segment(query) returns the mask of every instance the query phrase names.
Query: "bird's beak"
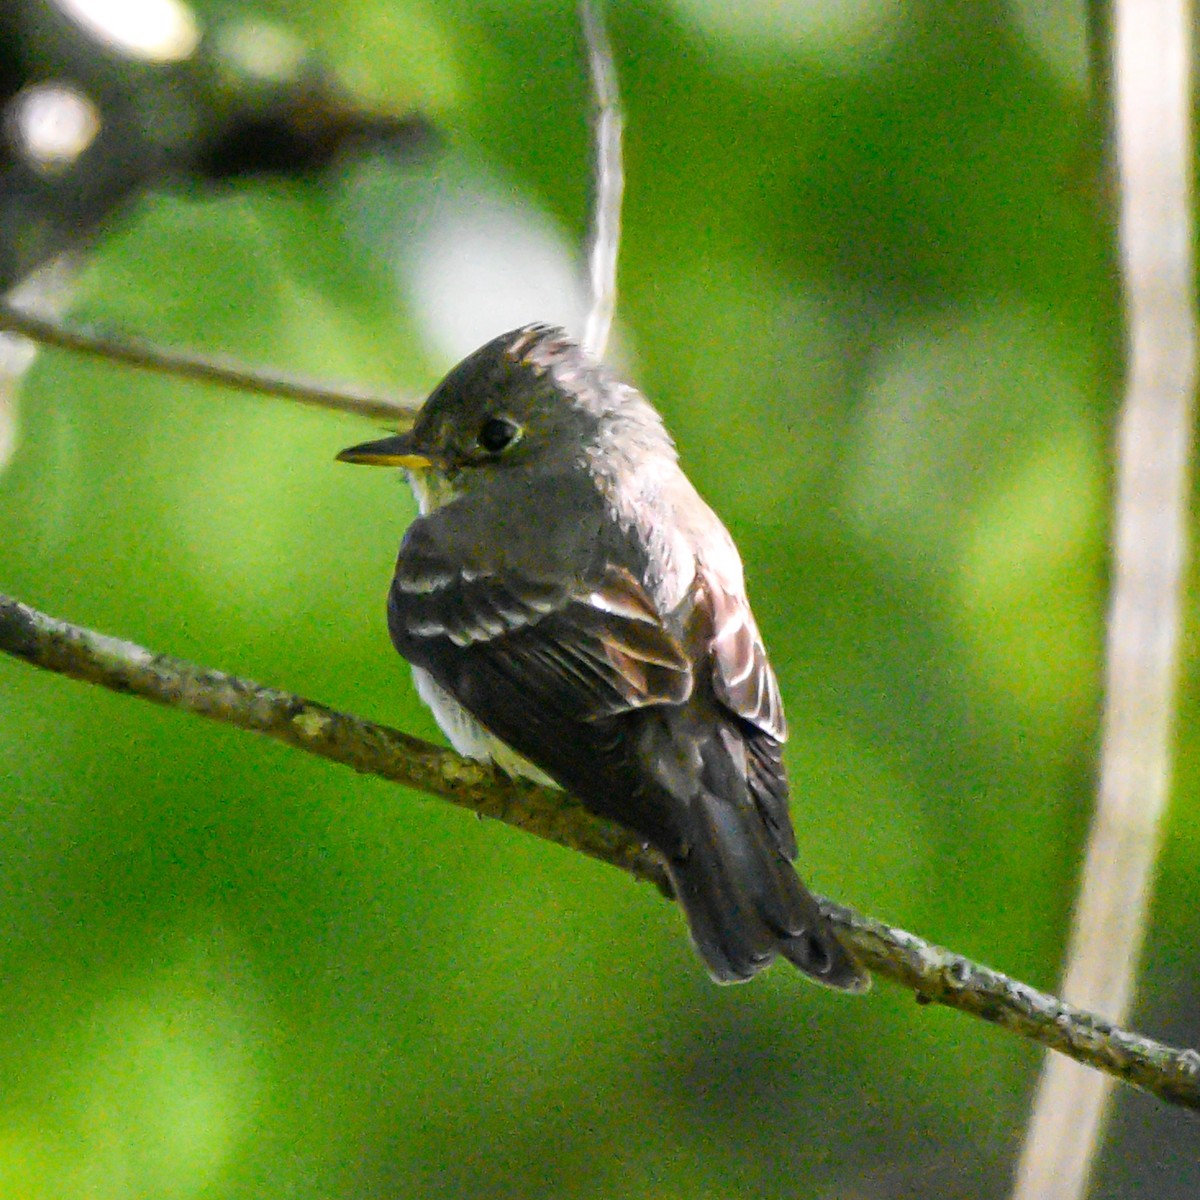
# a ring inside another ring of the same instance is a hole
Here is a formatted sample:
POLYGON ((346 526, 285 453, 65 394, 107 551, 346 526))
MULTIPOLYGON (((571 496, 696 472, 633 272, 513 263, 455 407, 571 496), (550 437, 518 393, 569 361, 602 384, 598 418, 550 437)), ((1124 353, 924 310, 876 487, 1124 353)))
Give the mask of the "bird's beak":
POLYGON ((337 456, 337 461, 358 464, 401 467, 411 470, 423 470, 434 466, 433 459, 413 448, 411 431, 378 440, 356 445, 341 451, 337 456))

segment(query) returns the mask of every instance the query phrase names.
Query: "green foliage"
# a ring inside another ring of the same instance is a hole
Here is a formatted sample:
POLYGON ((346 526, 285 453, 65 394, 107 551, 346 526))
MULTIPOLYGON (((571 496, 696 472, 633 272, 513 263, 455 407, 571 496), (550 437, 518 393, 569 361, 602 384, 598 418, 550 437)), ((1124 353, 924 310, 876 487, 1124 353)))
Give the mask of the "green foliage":
MULTIPOLYGON (((1097 134, 1080 89, 1000 5, 879 5, 883 25, 858 49, 694 24, 707 5, 678 2, 613 12, 628 118, 628 197, 621 279, 622 358, 667 416, 691 473, 737 536, 795 731, 789 749, 802 867, 814 887, 1047 988, 1054 988, 1095 768, 1115 374, 1115 291, 1098 188, 1097 134)), ((953 1164, 940 1195, 1001 1195, 1039 1056, 1029 1047, 883 986, 863 1002, 810 988, 783 968, 743 989, 713 989, 689 949, 678 914, 613 871, 281 747, 0 661, 0 979, 0 1194, 16 1197, 508 1197, 891 1196, 953 1164)), ((18 451, 0 481, 2 588, 59 615, 435 737, 383 627, 383 593, 411 499, 387 479, 335 465, 334 453, 371 430, 354 421, 44 355, 21 399, 18 451)), ((373 103, 427 107, 449 137, 448 158, 406 174, 376 161, 321 185, 248 185, 214 196, 149 198, 100 244, 76 312, 122 330, 244 361, 421 393, 449 364, 407 279, 420 229, 472 186, 537 209, 569 246, 586 226, 586 93, 570 6, 276 0, 262 6, 322 49, 373 103)), ((1194 804, 1180 784, 1143 1015, 1168 1020, 1177 983, 1194 972, 1194 804)), ((1195 777, 1198 717, 1187 689, 1181 780, 1195 777)), ((203 10, 214 24, 244 6, 210 0, 203 10)))

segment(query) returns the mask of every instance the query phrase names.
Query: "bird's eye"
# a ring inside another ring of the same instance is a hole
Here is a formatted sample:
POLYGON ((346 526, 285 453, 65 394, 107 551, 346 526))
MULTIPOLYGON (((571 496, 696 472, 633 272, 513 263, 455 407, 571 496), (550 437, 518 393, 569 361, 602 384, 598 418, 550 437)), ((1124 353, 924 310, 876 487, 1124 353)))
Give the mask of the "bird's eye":
POLYGON ((502 451, 514 442, 520 434, 520 428, 513 422, 504 418, 492 417, 483 423, 478 436, 478 445, 487 453, 496 454, 502 451))

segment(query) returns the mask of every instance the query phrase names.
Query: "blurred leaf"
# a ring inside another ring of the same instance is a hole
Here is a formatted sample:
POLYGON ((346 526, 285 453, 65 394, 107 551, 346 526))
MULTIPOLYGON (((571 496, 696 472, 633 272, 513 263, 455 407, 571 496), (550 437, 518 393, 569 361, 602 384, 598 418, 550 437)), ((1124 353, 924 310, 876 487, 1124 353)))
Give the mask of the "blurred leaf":
MULTIPOLYGON (((816 887, 1048 988, 1054 985, 1091 788, 1098 701, 1116 310, 1095 181, 1077 165, 1092 136, 1076 83, 1046 67, 1025 14, 1003 5, 886 5, 887 39, 877 53, 828 59, 825 34, 741 14, 714 33, 679 4, 615 7, 611 21, 629 109, 629 199, 622 266, 621 355, 676 431, 689 472, 735 533, 794 728, 788 751, 803 870, 816 887)), ((1003 1193, 1038 1055, 1001 1034, 882 986, 858 1003, 807 986, 782 968, 744 989, 711 988, 671 907, 614 872, 280 747, 0 662, 0 970, 0 1192, 17 1196, 839 1197, 925 1195, 913 1179, 974 1199, 1003 1193)), ((84 278, 81 316, 179 346, 419 395, 450 362, 416 256, 439 228, 503 265, 493 284, 460 261, 473 319, 502 325, 526 263, 494 213, 544 233, 560 269, 585 219, 587 99, 571 5, 354 1, 337 7, 273 0, 260 11, 296 30, 377 105, 401 111, 426 96, 453 148, 416 175, 377 161, 315 186, 243 183, 222 196, 145 201, 103 241, 84 278)), ((43 355, 21 399, 20 438, 0 485, 0 571, 5 589, 69 617, 433 736, 434 730, 385 634, 383 595, 412 500, 396 483, 331 461, 362 423, 43 355)), ((1195 973, 1197 654, 1188 652, 1177 787, 1143 1004, 1149 1026, 1175 1021, 1196 1041, 1186 983, 1195 973)), ((1110 1167, 1096 1195, 1160 1196, 1150 1171, 1140 1183, 1110 1167)), ((1181 1117, 1162 1112, 1139 1136, 1151 1141, 1181 1117)), ((200 15, 245 14, 244 6, 210 0, 200 15)))

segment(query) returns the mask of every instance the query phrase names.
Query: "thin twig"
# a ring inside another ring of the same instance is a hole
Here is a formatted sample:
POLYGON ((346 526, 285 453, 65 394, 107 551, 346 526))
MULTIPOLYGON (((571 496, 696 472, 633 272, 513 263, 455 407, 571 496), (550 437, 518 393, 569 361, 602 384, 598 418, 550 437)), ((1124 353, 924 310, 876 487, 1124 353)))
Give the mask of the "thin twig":
POLYGON ((221 360, 163 348, 141 341, 114 338, 72 328, 53 318, 37 315, 6 300, 0 300, 0 331, 21 335, 40 345, 65 350, 156 373, 294 401, 375 420, 403 424, 411 422, 419 405, 310 381, 291 376, 253 371, 221 360))
MULTIPOLYGON (((9 300, 0 299, 0 331, 20 335, 39 345, 73 352, 159 374, 295 401, 384 422, 408 424, 421 405, 365 393, 349 387, 334 386, 285 374, 254 370, 220 359, 161 347, 141 340, 113 337, 70 327, 58 319, 36 314, 9 300)), ((588 254, 590 305, 584 333, 584 345, 596 359, 604 356, 615 314, 623 187, 622 137, 623 123, 616 70, 605 26, 598 7, 589 0, 580 0, 580 15, 588 56, 593 99, 594 192, 588 254)))
MULTIPOLYGON (((492 769, 399 732, 250 681, 155 653, 142 647, 60 621, 8 597, 0 596, 0 650, 44 669, 263 734, 297 748, 429 793, 611 864, 670 893, 659 858, 623 830, 593 817, 563 792, 509 780, 492 769)), ((821 905, 861 961, 872 970, 916 992, 919 1001, 943 1005, 976 1015, 1179 1105, 1200 1110, 1200 1052, 1173 1048, 1127 1031, 906 932, 825 900, 821 905)))
MULTIPOLYGON (((1117 489, 1114 518, 1113 589, 1106 647, 1106 693, 1098 799, 1089 840, 1062 990, 1072 1000, 1122 1022, 1130 1009, 1169 783, 1187 533, 1197 342, 1192 254, 1189 47, 1191 20, 1187 0, 1116 0, 1113 23, 1116 139, 1120 202, 1119 234, 1128 341, 1128 373, 1117 447, 1117 489)), ((1111 1089, 1107 1080, 1052 1057, 1044 1069, 1018 1173, 1015 1200, 1077 1200, 1086 1190, 1111 1089)))
POLYGON ((590 302, 583 343, 588 352, 600 360, 605 354, 616 309, 618 264, 621 233, 621 213, 624 182, 622 150, 623 115, 621 109, 618 80, 611 48, 599 5, 591 0, 580 0, 580 17, 588 53, 593 100, 593 209, 588 253, 590 302))

